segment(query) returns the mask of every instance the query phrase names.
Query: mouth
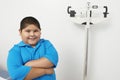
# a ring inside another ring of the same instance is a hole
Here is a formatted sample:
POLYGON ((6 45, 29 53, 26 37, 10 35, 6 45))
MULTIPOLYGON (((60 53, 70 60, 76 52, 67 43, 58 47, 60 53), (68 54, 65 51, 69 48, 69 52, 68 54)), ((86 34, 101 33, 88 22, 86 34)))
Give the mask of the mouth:
POLYGON ((30 40, 34 40, 38 37, 31 37, 27 38, 30 40))

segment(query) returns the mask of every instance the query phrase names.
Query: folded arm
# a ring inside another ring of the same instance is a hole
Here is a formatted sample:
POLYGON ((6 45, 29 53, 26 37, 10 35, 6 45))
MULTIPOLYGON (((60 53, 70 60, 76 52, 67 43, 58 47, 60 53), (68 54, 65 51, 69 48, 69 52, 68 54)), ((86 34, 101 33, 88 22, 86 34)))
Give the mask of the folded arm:
MULTIPOLYGON (((27 66, 31 66, 32 68, 28 75, 26 76, 26 79, 28 77, 28 78, 31 77, 31 75, 35 75, 35 77, 37 77, 37 74, 33 74, 35 70, 34 69, 39 69, 39 68, 42 68, 43 69, 44 68, 47 72, 50 72, 50 74, 52 74, 51 72, 52 72, 51 69, 53 70, 53 68, 55 68, 57 66, 57 63, 58 63, 58 55, 57 52, 54 47, 50 43, 48 43, 49 46, 47 47, 47 49, 46 49, 46 55, 43 56, 42 58, 36 60, 32 60, 28 62, 25 65, 27 66), (33 70, 32 70, 33 69, 33 70)), ((44 74, 44 71, 43 71, 43 74, 44 74)), ((39 70, 37 70, 38 72, 39 70)), ((39 76, 39 75, 38 76, 39 76)))
POLYGON ((24 80, 31 80, 35 78, 39 77, 46 74, 53 74, 54 72, 53 68, 46 69, 42 68, 33 68, 35 67, 31 68, 30 72, 28 73, 24 80))
POLYGON ((23 79, 28 80, 29 80, 42 76, 46 74, 53 74, 54 71, 53 68, 45 69, 46 68, 42 68, 38 67, 40 68, 28 66, 27 65, 23 65, 22 58, 20 56, 22 55, 18 54, 19 52, 14 51, 16 50, 11 50, 9 53, 8 57, 7 62, 8 71, 12 79, 18 80, 16 79, 25 80, 23 79))
POLYGON ((25 78, 24 80, 31 80, 37 77, 39 77, 46 74, 53 74, 54 73, 54 69, 52 68, 53 64, 47 59, 45 58, 41 58, 39 59, 30 61, 25 64, 25 66, 31 66, 32 68, 28 74, 25 78))
POLYGON ((55 65, 53 63, 48 60, 49 59, 42 57, 44 58, 42 58, 35 60, 30 61, 25 64, 27 66, 35 67, 44 68, 51 68, 55 65))

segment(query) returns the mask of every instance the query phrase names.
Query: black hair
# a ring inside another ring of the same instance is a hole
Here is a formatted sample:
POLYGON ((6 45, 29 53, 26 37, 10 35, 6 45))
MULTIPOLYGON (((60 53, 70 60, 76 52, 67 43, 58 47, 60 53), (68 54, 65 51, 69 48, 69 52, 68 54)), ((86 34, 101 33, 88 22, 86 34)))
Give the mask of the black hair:
POLYGON ((33 24, 34 25, 37 27, 41 30, 40 24, 39 21, 35 18, 31 16, 30 16, 23 18, 20 23, 20 29, 21 31, 29 25, 33 24))

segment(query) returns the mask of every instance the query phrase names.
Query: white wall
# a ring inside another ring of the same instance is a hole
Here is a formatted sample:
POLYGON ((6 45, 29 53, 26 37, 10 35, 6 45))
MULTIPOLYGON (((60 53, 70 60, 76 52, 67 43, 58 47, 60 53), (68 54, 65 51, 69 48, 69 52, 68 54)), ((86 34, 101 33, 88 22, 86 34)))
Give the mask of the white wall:
MULTIPOLYGON (((46 39, 48 39, 54 44, 57 49, 59 53, 59 58, 60 58, 58 66, 56 70, 57 76, 57 80, 81 80, 82 78, 82 66, 84 47, 84 42, 85 30, 80 25, 74 24, 69 20, 69 16, 67 13, 67 6, 71 5, 74 9, 78 9, 80 7, 85 6, 86 1, 82 0, 0 0, 0 46, 1 44, 0 51, 0 68, 3 69, 7 70, 6 65, 6 61, 8 53, 8 51, 13 45, 21 40, 18 31, 19 27, 19 23, 23 17, 28 16, 30 15, 35 17, 40 21, 42 28, 42 37, 46 39)), ((100 24, 94 25, 91 27, 90 32, 90 43, 88 73, 88 80, 120 80, 120 76, 119 78, 120 72, 120 57, 119 59, 120 53, 120 35, 119 37, 120 31, 119 21, 120 15, 119 4, 119 0, 110 0, 112 1, 106 0, 91 0, 91 2, 96 4, 103 5, 109 5, 110 19, 100 24)))

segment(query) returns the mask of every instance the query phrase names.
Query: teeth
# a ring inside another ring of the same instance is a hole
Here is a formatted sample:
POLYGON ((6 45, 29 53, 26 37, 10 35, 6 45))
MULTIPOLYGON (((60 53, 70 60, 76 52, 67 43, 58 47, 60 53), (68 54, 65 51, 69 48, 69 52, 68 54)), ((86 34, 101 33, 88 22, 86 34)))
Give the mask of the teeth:
POLYGON ((29 39, 35 39, 37 37, 29 37, 29 39))

